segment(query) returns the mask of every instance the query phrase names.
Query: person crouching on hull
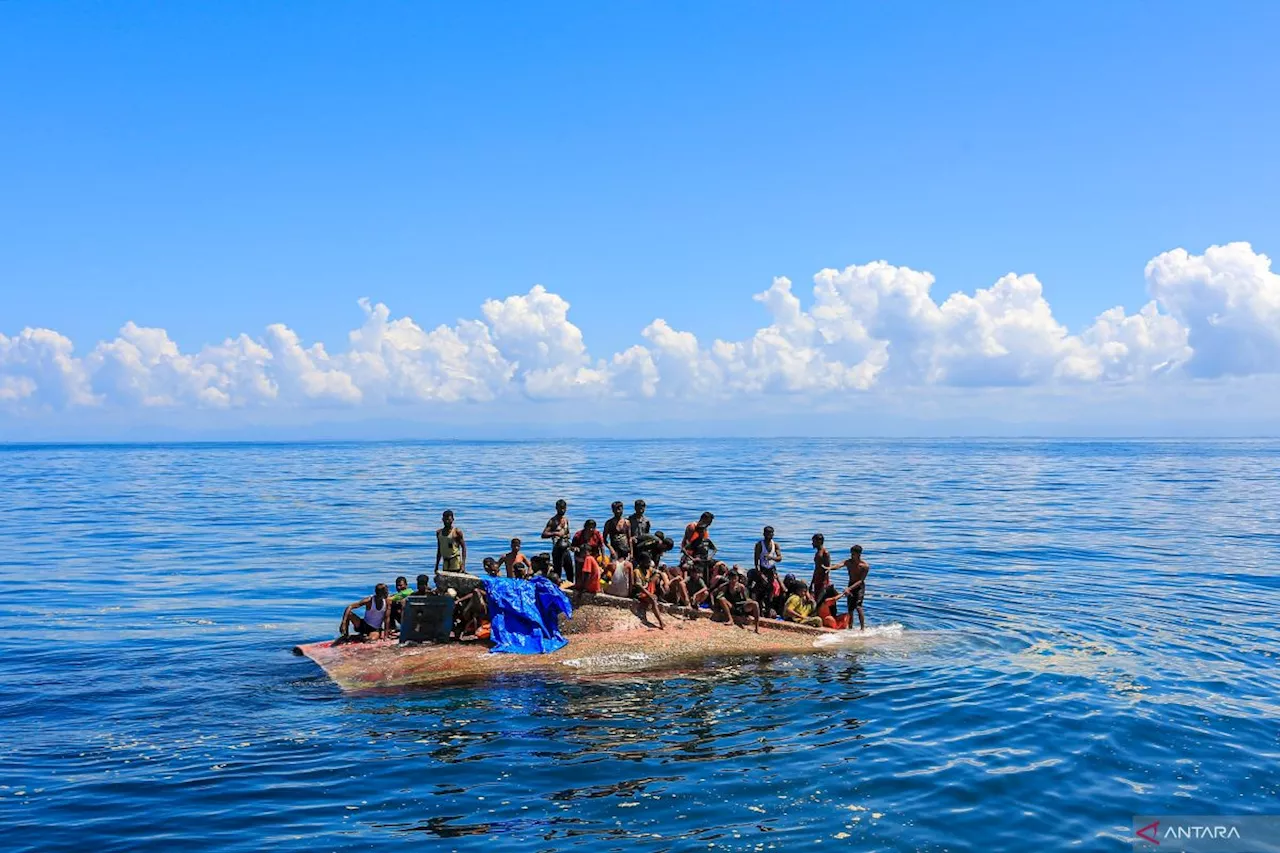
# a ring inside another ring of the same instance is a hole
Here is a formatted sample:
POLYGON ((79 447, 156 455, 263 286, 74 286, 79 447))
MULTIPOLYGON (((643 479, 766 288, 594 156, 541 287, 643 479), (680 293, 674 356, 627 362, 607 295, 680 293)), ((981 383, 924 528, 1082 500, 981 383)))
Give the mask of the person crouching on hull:
POLYGON ((748 596, 745 584, 745 575, 740 568, 736 568, 728 574, 726 581, 717 588, 716 607, 731 623, 745 629, 747 616, 753 617, 755 633, 759 634, 760 606, 748 596))

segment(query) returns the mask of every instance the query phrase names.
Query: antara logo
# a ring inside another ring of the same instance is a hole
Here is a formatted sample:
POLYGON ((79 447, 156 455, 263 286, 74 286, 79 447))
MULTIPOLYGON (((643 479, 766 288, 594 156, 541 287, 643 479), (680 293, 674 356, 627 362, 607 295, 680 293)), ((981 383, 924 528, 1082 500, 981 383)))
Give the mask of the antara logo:
POLYGON ((1136 834, 1145 840, 1157 845, 1161 844, 1158 837, 1159 821, 1157 820, 1148 825, 1137 830, 1136 834))
POLYGON ((1240 834, 1235 826, 1215 825, 1187 825, 1189 826, 1167 827, 1163 836, 1166 840, 1172 838, 1180 840, 1203 839, 1240 839, 1240 834))

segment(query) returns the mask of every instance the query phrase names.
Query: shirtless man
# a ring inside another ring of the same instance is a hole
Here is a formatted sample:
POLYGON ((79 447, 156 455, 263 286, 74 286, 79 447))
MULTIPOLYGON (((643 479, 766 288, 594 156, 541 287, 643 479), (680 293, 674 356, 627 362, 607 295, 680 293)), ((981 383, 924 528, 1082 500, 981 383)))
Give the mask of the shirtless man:
POLYGON ((616 501, 611 504, 612 515, 604 524, 603 532, 605 541, 614 560, 628 559, 631 554, 631 537, 629 521, 623 517, 623 502, 616 501))
POLYGON ((530 559, 521 552, 522 541, 518 538, 513 538, 510 543, 511 550, 497 560, 498 567, 505 570, 506 578, 525 577, 531 571, 530 559))
POLYGON ((551 569, 552 573, 558 573, 571 582, 575 577, 573 556, 570 548, 571 530, 567 514, 567 502, 561 499, 556 502, 556 513, 547 521, 540 538, 552 540, 551 569))
POLYGON ((845 568, 848 572, 850 584, 846 591, 848 611, 857 613, 860 630, 865 630, 865 623, 863 605, 865 595, 866 579, 869 572, 869 566, 862 558, 863 549, 861 545, 854 545, 850 550, 850 557, 834 568, 845 568))
POLYGON ((446 572, 465 572, 467 549, 464 535, 460 528, 454 527, 455 517, 453 510, 445 510, 442 515, 443 527, 436 531, 437 545, 435 564, 435 571, 440 572, 442 561, 446 572))
POLYGON ((825 547, 825 538, 823 534, 817 533, 812 536, 812 546, 814 550, 814 571, 809 587, 811 594, 816 597, 823 594, 831 583, 830 577, 831 559, 830 554, 825 547))

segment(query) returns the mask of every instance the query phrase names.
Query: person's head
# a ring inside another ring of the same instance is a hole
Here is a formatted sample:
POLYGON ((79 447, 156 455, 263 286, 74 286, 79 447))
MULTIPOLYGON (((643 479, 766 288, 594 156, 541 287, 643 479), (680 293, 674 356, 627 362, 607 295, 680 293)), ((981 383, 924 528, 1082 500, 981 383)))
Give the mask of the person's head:
POLYGON ((787 574, 783 580, 783 587, 789 591, 792 591, 798 581, 797 577, 793 574, 787 574))
POLYGON ((772 540, 775 532, 773 526, 765 526, 763 529, 763 538, 768 541, 772 540))
POLYGON ((645 501, 641 499, 637 499, 639 500, 634 501, 634 508, 637 514, 642 514, 646 511, 647 505, 645 501))
POLYGON ((557 515, 564 515, 567 511, 567 502, 563 499, 561 499, 556 501, 555 507, 557 515))
POLYGON ((711 571, 713 576, 720 576, 726 573, 729 568, 727 564, 722 561, 718 561, 713 564, 711 571))
POLYGON ((497 576, 499 571, 497 561, 491 557, 485 557, 482 561, 483 568, 488 575, 493 576, 497 576))
POLYGON ((517 564, 513 570, 513 574, 516 579, 524 579, 528 577, 528 572, 524 564, 517 564))
POLYGON ((819 533, 815 533, 812 537, 812 544, 815 549, 823 547, 825 542, 825 538, 823 534, 819 533))
POLYGON ((442 519, 444 526, 450 527, 454 524, 455 518, 455 513, 451 510, 445 510, 442 514, 442 519))
POLYGON ((395 580, 395 588, 398 592, 406 590, 408 587, 408 582, 406 577, 402 576, 398 576, 395 580))
POLYGON ((645 553, 638 556, 637 564, 640 569, 647 571, 652 567, 653 561, 649 554, 645 553))
POLYGON ((739 566, 735 565, 728 576, 730 583, 737 585, 743 584, 745 581, 745 571, 739 566))
POLYGON ((513 538, 510 544, 512 552, 517 552, 521 549, 522 542, 519 538, 513 538))
POLYGON ((584 523, 584 528, 587 532, 591 532, 595 530, 597 526, 596 520, 592 519, 587 519, 584 523))
POLYGON ((611 505, 611 509, 612 513, 615 518, 621 518, 623 514, 624 504, 620 501, 614 501, 611 505))
POLYGON ((850 551, 851 557, 856 558, 854 559, 860 558, 863 552, 863 547, 859 544, 858 544, 851 547, 850 551))
POLYGON ((714 515, 709 512, 703 512, 700 516, 696 526, 704 530, 710 526, 714 520, 714 515))
POLYGON ((388 596, 389 592, 387 585, 384 583, 377 583, 374 589, 374 598, 379 601, 385 600, 388 596))
POLYGON ((417 591, 421 594, 426 594, 430 587, 430 577, 425 574, 420 574, 416 577, 417 591))

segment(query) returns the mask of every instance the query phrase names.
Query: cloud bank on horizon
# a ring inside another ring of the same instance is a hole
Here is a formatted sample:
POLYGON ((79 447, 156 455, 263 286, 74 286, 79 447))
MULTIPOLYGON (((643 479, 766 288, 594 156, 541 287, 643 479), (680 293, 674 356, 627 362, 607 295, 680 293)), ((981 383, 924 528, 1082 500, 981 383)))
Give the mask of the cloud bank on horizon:
POLYGON ((1135 314, 1111 307, 1079 334, 1071 334, 1054 316, 1036 276, 1008 274, 987 288, 934 301, 932 275, 882 261, 817 272, 807 309, 784 277, 756 296, 771 320, 746 340, 706 342, 658 317, 640 332, 644 342, 602 358, 588 353, 581 330, 569 320, 569 302, 539 285, 525 294, 484 301, 478 318, 426 329, 408 317, 393 318, 387 305, 361 300, 365 318, 342 353, 329 353, 322 344, 305 345, 287 325, 273 324, 258 338, 245 334, 184 354, 163 329, 126 324, 116 337, 79 356, 72 341, 52 329, 26 328, 10 337, 0 332, 0 410, 14 414, 114 408, 380 407, 397 404, 486 402, 511 398, 543 401, 573 399, 708 400, 776 395, 853 393, 894 386, 1072 386, 1248 376, 1280 372, 1280 278, 1267 257, 1243 242, 1211 247, 1199 256, 1178 248, 1151 259, 1144 272, 1151 301, 1135 314))

